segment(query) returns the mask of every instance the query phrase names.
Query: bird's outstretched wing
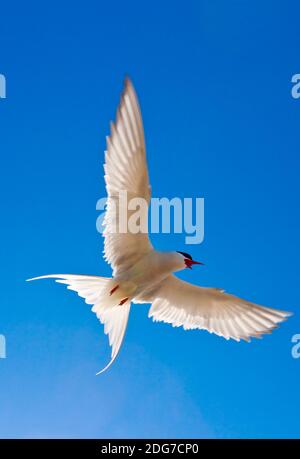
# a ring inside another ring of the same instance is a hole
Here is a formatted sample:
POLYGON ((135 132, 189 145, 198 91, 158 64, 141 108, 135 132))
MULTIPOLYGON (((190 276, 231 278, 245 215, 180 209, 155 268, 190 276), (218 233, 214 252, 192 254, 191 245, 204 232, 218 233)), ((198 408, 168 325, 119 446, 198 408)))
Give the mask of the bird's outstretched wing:
POLYGON ((257 305, 244 300, 218 289, 199 287, 181 280, 172 275, 162 282, 160 286, 150 292, 142 300, 153 303, 148 314, 155 321, 160 321, 172 324, 175 327, 183 326, 184 329, 203 329, 228 339, 232 338, 237 341, 243 340, 250 341, 251 337, 259 338, 262 334, 269 333, 281 322, 285 320, 291 313, 257 305))
POLYGON ((140 232, 134 234, 128 230, 128 222, 136 210, 127 210, 124 205, 124 200, 119 199, 126 192, 128 202, 134 198, 143 198, 145 205, 143 218, 147 220, 148 206, 151 195, 151 191, 149 183, 145 149, 145 144, 142 118, 136 94, 132 84, 127 78, 118 110, 115 124, 111 122, 111 132, 107 139, 107 150, 105 154, 105 180, 108 197, 104 224, 105 228, 103 233, 105 238, 104 249, 104 257, 112 266, 114 276, 130 267, 140 258, 152 249, 147 232, 140 232), (126 225, 126 232, 122 232, 125 224, 120 221, 127 212, 126 225))

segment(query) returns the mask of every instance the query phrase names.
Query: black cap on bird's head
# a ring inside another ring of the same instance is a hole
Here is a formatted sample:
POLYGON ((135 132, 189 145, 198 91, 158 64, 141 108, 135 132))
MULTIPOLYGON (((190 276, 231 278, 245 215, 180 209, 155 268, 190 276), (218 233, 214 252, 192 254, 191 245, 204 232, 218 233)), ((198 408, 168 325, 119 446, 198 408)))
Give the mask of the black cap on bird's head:
POLYGON ((185 252, 177 251, 177 253, 180 253, 184 258, 185 264, 187 268, 192 269, 192 265, 196 264, 203 265, 203 263, 201 262, 194 261, 192 258, 192 256, 185 252))

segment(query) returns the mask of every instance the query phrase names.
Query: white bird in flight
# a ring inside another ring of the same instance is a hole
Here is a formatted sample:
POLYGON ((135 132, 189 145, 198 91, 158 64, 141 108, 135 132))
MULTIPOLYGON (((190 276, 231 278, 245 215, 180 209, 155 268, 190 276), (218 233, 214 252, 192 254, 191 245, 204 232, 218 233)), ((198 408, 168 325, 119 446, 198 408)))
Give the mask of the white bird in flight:
MULTIPOLYGON (((148 174, 142 117, 136 93, 130 80, 126 79, 118 110, 115 124, 111 122, 111 132, 107 139, 107 150, 105 154, 105 179, 108 198, 104 223, 104 258, 113 268, 113 277, 109 278, 89 275, 55 274, 37 277, 28 280, 55 278, 58 283, 66 284, 68 289, 76 291, 80 297, 84 298, 86 303, 92 305, 92 310, 104 326, 104 331, 109 337, 109 343, 112 348, 110 363, 97 374, 104 372, 113 362, 117 356, 121 347, 127 326, 131 303, 152 303, 148 314, 155 321, 170 323, 174 327, 183 326, 184 330, 195 329, 203 329, 229 340, 229 339, 250 341, 251 337, 258 338, 274 329, 292 313, 261 306, 247 301, 216 288, 206 288, 193 285, 178 278, 173 273, 202 263, 193 260, 191 256, 184 252, 161 252, 154 249, 146 233, 115 232, 123 209, 115 198, 121 190, 125 190, 129 199, 134 198, 143 198, 149 205, 151 194, 148 174)), ((132 212, 126 209, 128 221, 132 212)))

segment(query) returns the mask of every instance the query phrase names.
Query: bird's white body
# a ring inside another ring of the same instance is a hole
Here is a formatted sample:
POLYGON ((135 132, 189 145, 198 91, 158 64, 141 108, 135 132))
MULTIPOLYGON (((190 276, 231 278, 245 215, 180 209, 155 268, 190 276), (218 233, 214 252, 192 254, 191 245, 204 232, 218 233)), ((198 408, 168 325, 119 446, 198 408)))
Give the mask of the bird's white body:
MULTIPOLYGON (((104 257, 113 267, 113 278, 105 278, 97 276, 58 274, 43 276, 33 279, 48 278, 55 278, 57 282, 67 284, 69 289, 75 291, 89 304, 93 305, 92 310, 104 325, 104 330, 109 336, 109 342, 112 347, 111 361, 100 373, 106 370, 115 359, 120 349, 126 329, 131 303, 152 303, 148 314, 155 321, 164 321, 176 327, 181 325, 185 329, 204 329, 228 339, 249 341, 251 337, 260 337, 265 333, 269 333, 290 314, 284 311, 260 306, 229 294, 219 289, 199 287, 181 280, 172 274, 196 263, 189 255, 182 252, 159 252, 154 249, 146 233, 116 232, 124 210, 117 197, 121 191, 125 191, 128 199, 142 198, 148 205, 152 194, 149 182, 142 118, 136 94, 130 81, 126 80, 125 87, 117 114, 116 123, 111 125, 111 134, 107 139, 107 148, 104 165, 106 186, 108 197, 104 227, 104 257)), ((128 221, 133 213, 126 208, 128 221)))
POLYGON ((172 273, 185 269, 186 267, 183 256, 175 252, 160 252, 153 249, 138 261, 127 271, 115 277, 114 281, 122 287, 124 284, 124 292, 127 284, 129 286, 128 295, 132 298, 133 302, 137 302, 144 299, 143 298, 147 293, 160 283, 172 273))

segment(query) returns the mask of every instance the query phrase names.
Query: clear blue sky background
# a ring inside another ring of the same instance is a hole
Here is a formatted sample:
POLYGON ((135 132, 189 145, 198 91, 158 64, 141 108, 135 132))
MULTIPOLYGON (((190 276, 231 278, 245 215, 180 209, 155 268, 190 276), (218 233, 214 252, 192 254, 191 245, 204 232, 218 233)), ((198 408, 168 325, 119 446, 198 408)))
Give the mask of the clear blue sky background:
POLYGON ((0 360, 0 437, 299 437, 299 393, 300 361, 291 357, 291 336, 299 331, 299 146, 300 100, 291 99, 291 75, 300 72, 299 2, 293 1, 223 1, 219 0, 146 2, 132 1, 50 2, 1 2, 0 70, 7 78, 7 100, 0 100, 1 198, 1 302, 0 331, 7 339, 7 360, 0 360), (133 306, 122 354, 108 372, 96 378, 95 373, 109 360, 109 347, 100 324, 80 297, 49 281, 26 284, 25 278, 45 273, 64 272, 109 275, 111 271, 102 258, 103 240, 95 230, 97 199, 105 195, 102 166, 109 120, 113 118, 125 74, 132 76, 141 101, 146 132, 148 161, 154 196, 205 197, 206 209, 205 240, 202 245, 184 247, 184 235, 157 235, 152 239, 159 248, 188 251, 207 265, 180 275, 195 284, 218 286, 259 303, 294 311, 295 315, 272 335, 250 344, 229 342, 203 331, 187 332, 147 320, 148 305, 133 306))

